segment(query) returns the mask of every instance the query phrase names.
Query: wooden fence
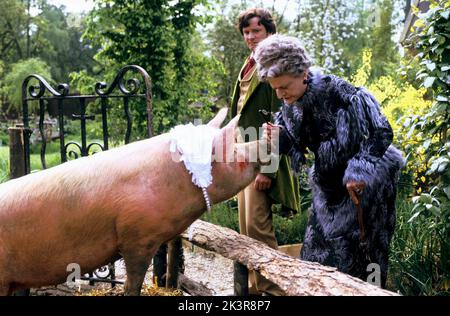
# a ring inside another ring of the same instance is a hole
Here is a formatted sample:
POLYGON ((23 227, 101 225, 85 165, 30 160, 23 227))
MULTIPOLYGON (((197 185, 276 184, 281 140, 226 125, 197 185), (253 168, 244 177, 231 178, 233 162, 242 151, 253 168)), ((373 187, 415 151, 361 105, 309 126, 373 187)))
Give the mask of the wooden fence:
MULTIPOLYGON (((263 276, 276 284, 289 296, 318 295, 333 295, 394 296, 398 294, 385 290, 366 282, 338 271, 336 268, 328 267, 312 262, 303 261, 271 248, 263 243, 229 229, 200 220, 193 223, 191 242, 195 245, 219 254, 235 262, 235 275, 243 275, 236 272, 239 266, 258 271, 263 276)), ((176 284, 184 290, 194 295, 211 294, 208 290, 202 289, 199 284, 190 280, 186 283, 186 277, 180 275, 178 270, 179 264, 178 259, 183 257, 176 251, 169 251, 168 268, 168 284, 176 284), (188 287, 195 283, 194 289, 188 287)), ((244 294, 247 286, 247 279, 245 276, 235 282, 235 294, 244 294)), ((169 249, 179 249, 179 247, 170 246, 171 243, 179 243, 179 238, 169 242, 169 249)), ((186 231, 180 236, 186 240, 190 239, 186 231)))

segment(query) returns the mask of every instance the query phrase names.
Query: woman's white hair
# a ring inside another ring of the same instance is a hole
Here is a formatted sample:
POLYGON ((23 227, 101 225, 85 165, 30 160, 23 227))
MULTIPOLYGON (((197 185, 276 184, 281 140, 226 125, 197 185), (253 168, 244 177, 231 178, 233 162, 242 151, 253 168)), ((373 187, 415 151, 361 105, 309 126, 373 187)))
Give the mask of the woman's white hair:
POLYGON ((270 36, 258 44, 254 57, 257 64, 258 73, 261 80, 267 80, 267 78, 272 78, 287 74, 296 76, 300 75, 311 66, 311 61, 304 49, 300 40, 294 37, 276 34, 270 36))

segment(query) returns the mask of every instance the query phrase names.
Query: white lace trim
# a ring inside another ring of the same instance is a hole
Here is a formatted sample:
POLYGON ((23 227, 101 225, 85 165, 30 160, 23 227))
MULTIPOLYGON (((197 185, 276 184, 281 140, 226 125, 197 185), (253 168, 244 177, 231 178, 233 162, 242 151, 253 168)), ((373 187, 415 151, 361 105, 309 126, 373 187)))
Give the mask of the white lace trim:
POLYGON ((177 126, 171 129, 170 134, 170 150, 173 154, 177 151, 181 154, 181 158, 190 174, 192 174, 192 182, 200 188, 207 188, 212 182, 211 166, 212 154, 212 148, 214 137, 218 134, 220 130, 206 125, 200 125, 196 126, 191 123, 177 126))
MULTIPOLYGON (((192 182, 201 188, 204 196, 205 202, 209 212, 211 209, 211 203, 208 195, 206 189, 212 182, 211 164, 213 140, 220 130, 206 125, 202 125, 194 126, 191 122, 190 124, 177 126, 170 130, 170 152, 175 153, 178 151, 181 155, 180 160, 183 161, 187 169, 192 176, 192 182)), ((194 222, 188 227, 188 239, 192 242, 194 227, 194 222)))

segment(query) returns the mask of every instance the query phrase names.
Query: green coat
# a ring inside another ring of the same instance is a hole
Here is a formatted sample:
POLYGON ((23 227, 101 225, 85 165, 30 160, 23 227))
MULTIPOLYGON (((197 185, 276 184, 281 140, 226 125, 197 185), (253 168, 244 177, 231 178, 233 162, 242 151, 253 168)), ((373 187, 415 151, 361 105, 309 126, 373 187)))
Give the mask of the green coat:
MULTIPOLYGON (((240 114, 241 114, 238 125, 245 129, 251 126, 258 128, 265 122, 263 118, 257 111, 263 109, 274 113, 278 111, 281 105, 281 101, 276 96, 275 92, 268 83, 259 81, 256 71, 251 80, 245 100, 240 114)), ((265 174, 273 179, 268 193, 272 200, 277 204, 279 203, 295 212, 299 212, 299 188, 298 179, 294 177, 290 165, 290 158, 282 154, 279 166, 277 173, 265 174)), ((237 116, 237 105, 239 98, 240 91, 239 84, 239 80, 236 81, 231 106, 232 117, 237 116)))

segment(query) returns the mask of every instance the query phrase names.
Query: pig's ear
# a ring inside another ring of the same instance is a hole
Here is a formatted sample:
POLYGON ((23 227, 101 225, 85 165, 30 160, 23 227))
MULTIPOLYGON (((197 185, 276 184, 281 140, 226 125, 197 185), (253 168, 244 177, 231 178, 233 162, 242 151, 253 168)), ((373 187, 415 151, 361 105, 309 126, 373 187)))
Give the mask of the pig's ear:
POLYGON ((238 121, 240 116, 239 115, 234 118, 224 127, 220 131, 214 139, 213 146, 213 160, 217 162, 230 162, 234 161, 234 146, 236 142, 236 135, 237 131, 236 129, 238 121))
POLYGON ((220 127, 222 123, 225 119, 226 118, 228 109, 226 108, 222 108, 218 113, 207 125, 212 127, 219 128, 221 128, 220 127))

